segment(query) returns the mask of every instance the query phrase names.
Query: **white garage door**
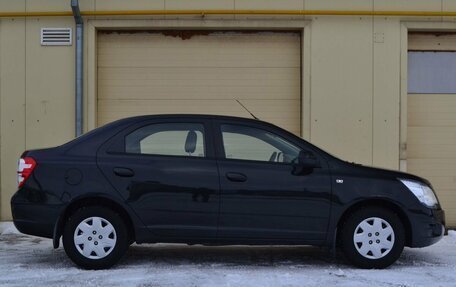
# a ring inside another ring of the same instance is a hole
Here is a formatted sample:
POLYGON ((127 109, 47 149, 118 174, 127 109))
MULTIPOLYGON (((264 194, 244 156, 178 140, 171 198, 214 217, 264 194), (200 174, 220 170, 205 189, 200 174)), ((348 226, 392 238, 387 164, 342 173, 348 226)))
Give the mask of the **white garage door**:
POLYGON ((408 107, 407 152, 407 170, 429 179, 433 185, 436 191, 447 216, 447 226, 456 227, 456 86, 455 82, 456 74, 456 35, 435 35, 428 33, 424 34, 409 34, 409 55, 408 86, 409 94, 407 99, 408 107))
POLYGON ((227 115, 251 117, 241 104, 262 120, 274 123, 298 135, 300 134, 301 103, 300 76, 300 51, 301 43, 300 34, 292 32, 165 32, 104 32, 98 34, 98 102, 97 111, 99 126, 117 119, 135 115, 173 113, 194 113, 227 115))

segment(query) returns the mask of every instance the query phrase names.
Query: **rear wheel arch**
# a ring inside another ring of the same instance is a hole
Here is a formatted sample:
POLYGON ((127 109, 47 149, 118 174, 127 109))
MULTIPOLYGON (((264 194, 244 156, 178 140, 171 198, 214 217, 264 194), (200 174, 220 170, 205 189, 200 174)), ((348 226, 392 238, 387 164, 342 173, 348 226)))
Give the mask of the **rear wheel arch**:
POLYGON ((356 211, 364 208, 375 207, 379 207, 388 209, 395 213, 400 219, 405 228, 405 245, 408 246, 412 241, 412 232, 410 220, 402 208, 398 205, 390 200, 383 198, 374 198, 365 200, 355 203, 345 210, 341 216, 340 216, 336 226, 337 226, 336 242, 334 243, 338 244, 340 239, 340 233, 342 229, 341 227, 351 214, 356 211))
POLYGON ((65 223, 72 214, 82 207, 93 206, 101 206, 106 207, 110 209, 119 214, 128 228, 128 232, 130 236, 130 240, 134 242, 136 238, 135 230, 133 222, 129 214, 122 205, 111 199, 101 196, 87 196, 89 197, 80 198, 70 203, 64 210, 61 214, 55 226, 54 230, 54 234, 53 238, 54 248, 59 248, 59 240, 63 233, 63 228, 65 223))

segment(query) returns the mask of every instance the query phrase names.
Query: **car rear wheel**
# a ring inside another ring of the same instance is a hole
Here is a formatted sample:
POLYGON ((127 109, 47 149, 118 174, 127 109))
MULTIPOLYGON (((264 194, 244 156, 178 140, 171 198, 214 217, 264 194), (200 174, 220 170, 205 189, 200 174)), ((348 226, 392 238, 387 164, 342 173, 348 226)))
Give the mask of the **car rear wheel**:
POLYGON ((120 216, 110 209, 100 206, 89 206, 77 210, 66 222, 63 234, 63 243, 65 251, 72 261, 81 267, 87 269, 103 269, 108 268, 117 263, 125 253, 129 245, 129 239, 126 225, 120 216))
POLYGON ((399 257, 403 250, 405 242, 405 236, 403 224, 398 216, 393 212, 387 209, 376 207, 367 207, 356 211, 350 215, 344 223, 341 232, 342 248, 348 260, 355 265, 359 267, 368 269, 373 268, 386 268, 395 262, 399 257))

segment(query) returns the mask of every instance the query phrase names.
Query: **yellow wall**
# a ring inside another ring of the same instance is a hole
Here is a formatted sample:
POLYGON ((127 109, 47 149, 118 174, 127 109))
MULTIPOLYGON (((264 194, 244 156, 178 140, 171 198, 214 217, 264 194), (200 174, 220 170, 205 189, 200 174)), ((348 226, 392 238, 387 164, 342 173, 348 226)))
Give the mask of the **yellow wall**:
MULTIPOLYGON (((303 115, 303 118, 309 118, 310 140, 330 152, 352 161, 397 169, 399 165, 401 67, 401 21, 454 21, 456 17, 424 17, 320 16, 316 17, 302 16, 213 15, 203 18, 231 20, 248 19, 276 22, 285 19, 309 21, 309 34, 304 37, 311 42, 304 44, 309 50, 309 59, 304 59, 304 65, 311 65, 303 70, 309 78, 310 115, 303 115)), ((1 18, 0 23, 0 151, 1 219, 11 219, 9 201, 16 188, 16 160, 25 149, 57 145, 71 139, 74 133, 74 46, 44 47, 40 45, 39 36, 41 27, 74 27, 74 20, 70 17, 1 18)), ((85 11, 157 9, 161 10, 198 9, 250 9, 313 10, 422 11, 456 11, 456 0, 256 0, 84 0, 80 0, 81 10, 85 11)), ((0 0, 0 12, 70 11, 69 0, 0 0)), ((119 16, 95 17, 90 19, 128 19, 133 22, 139 19, 202 19, 202 16, 151 16, 123 17, 119 16)), ((91 109, 87 95, 87 83, 95 80, 88 78, 88 69, 92 64, 86 54, 96 47, 85 42, 85 114, 91 109)))

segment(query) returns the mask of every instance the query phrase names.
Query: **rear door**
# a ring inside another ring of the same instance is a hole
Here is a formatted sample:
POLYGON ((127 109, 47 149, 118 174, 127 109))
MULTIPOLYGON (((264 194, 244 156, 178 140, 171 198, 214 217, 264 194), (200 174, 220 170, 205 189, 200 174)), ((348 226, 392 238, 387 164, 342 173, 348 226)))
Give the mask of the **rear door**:
POLYGON ((212 239, 216 236, 218 209, 219 211, 219 190, 218 173, 210 133, 209 121, 192 118, 181 118, 177 120, 152 120, 136 124, 119 134, 102 146, 98 154, 98 164, 107 178, 138 215, 155 237, 179 241, 189 238, 203 238, 212 239))

